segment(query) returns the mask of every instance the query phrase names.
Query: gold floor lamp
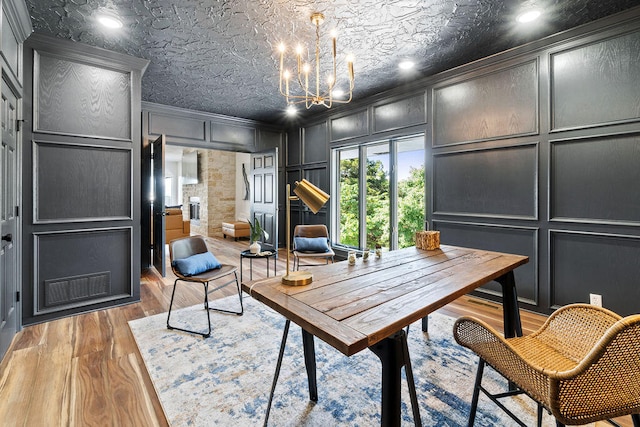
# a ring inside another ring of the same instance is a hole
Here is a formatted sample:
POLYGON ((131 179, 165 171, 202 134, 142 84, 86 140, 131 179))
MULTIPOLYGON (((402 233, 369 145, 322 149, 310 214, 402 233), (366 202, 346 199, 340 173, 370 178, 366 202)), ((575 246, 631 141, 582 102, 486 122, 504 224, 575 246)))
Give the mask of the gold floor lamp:
POLYGON ((286 275, 282 277, 282 283, 287 285, 298 286, 310 284, 314 278, 309 271, 290 271, 290 246, 291 242, 290 231, 290 205, 292 200, 300 200, 315 214, 320 210, 329 199, 329 195, 304 178, 300 182, 296 181, 294 191, 295 195, 291 195, 291 188, 290 184, 286 184, 286 193, 287 197, 286 204, 286 247, 287 251, 286 268, 286 275))

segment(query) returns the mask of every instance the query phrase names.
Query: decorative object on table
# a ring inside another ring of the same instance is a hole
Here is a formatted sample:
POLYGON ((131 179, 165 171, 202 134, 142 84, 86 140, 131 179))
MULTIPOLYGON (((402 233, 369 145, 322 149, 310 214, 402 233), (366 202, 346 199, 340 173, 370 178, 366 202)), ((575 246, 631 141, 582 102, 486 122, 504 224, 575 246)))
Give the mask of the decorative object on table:
POLYGON ((356 252, 352 250, 348 252, 348 261, 349 265, 355 265, 356 261, 356 252))
POLYGON ((382 249, 380 245, 376 245, 375 248, 375 257, 378 259, 380 259, 382 254, 382 249))
POLYGON ((329 199, 329 195, 314 185, 306 179, 302 179, 300 182, 296 181, 294 191, 295 196, 291 194, 291 184, 286 184, 286 246, 287 244, 286 274, 282 278, 282 284, 295 286, 306 285, 312 282, 313 278, 312 273, 305 271, 298 271, 292 272, 290 269, 291 242, 290 229, 290 209, 291 201, 301 200, 315 215, 329 199))
POLYGON ((430 250, 434 250, 440 247, 440 231, 433 231, 427 230, 425 231, 419 231, 415 233, 415 242, 418 249, 430 250))
POLYGON ((362 256, 364 262, 368 261, 369 257, 369 248, 365 248, 363 251, 362 256))
POLYGON ((349 85, 348 94, 348 99, 335 99, 336 94, 335 87, 337 80, 336 70, 337 34, 332 33, 332 48, 331 55, 333 62, 333 71, 328 80, 327 87, 321 90, 321 85, 325 78, 320 75, 320 58, 326 58, 320 51, 320 26, 323 22, 325 17, 321 12, 314 12, 310 18, 316 29, 315 52, 315 62, 313 66, 304 59, 307 55, 300 44, 295 51, 295 62, 297 62, 297 68, 295 72, 285 68, 285 60, 286 46, 281 42, 278 48, 280 55, 279 80, 279 92, 285 97, 288 107, 298 103, 304 104, 307 109, 315 105, 321 105, 327 108, 331 108, 333 103, 343 104, 351 102, 354 85, 353 57, 349 54, 346 58, 349 85), (298 81, 299 85, 299 90, 290 87, 290 80, 298 81), (309 74, 315 69, 315 82, 310 90, 309 79, 314 80, 314 76, 309 74))
POLYGON ((265 240, 269 238, 269 234, 264 230, 262 228, 257 217, 252 224, 251 221, 247 220, 251 229, 250 234, 251 243, 250 248, 251 253, 256 254, 261 251, 261 247, 260 242, 264 236, 265 240))

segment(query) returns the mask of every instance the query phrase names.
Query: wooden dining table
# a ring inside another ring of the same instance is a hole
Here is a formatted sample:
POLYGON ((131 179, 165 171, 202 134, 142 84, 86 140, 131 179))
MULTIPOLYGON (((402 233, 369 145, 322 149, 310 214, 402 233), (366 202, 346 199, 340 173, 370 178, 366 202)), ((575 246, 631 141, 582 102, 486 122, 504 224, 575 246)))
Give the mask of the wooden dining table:
POLYGON ((311 401, 317 401, 314 337, 318 337, 344 354, 350 356, 368 348, 381 359, 382 368, 381 426, 400 426, 401 408, 401 370, 404 366, 407 377, 415 425, 421 425, 407 344, 405 327, 418 320, 427 318, 428 314, 494 279, 502 285, 505 337, 522 336, 514 272, 515 268, 528 262, 528 257, 524 256, 469 248, 441 245, 439 249, 427 251, 411 247, 384 253, 380 258, 358 259, 355 265, 350 265, 347 261, 312 267, 313 283, 303 286, 282 285, 280 276, 243 283, 242 288, 250 296, 275 310, 287 319, 284 330, 265 421, 266 426, 291 321, 302 328, 303 348, 311 401))

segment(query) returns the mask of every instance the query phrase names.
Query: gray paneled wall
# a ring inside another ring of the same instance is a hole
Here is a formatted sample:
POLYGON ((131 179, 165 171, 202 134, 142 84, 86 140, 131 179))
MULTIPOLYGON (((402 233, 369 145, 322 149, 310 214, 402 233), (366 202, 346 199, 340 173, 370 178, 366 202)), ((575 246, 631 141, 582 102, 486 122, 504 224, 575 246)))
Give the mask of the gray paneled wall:
POLYGON ((635 236, 588 232, 576 232, 551 229, 550 234, 550 288, 552 305, 561 306, 575 301, 577 294, 597 293, 603 295, 604 305, 626 314, 640 312, 638 277, 640 270, 640 236, 635 236))
POLYGON ((538 62, 533 60, 504 69, 500 69, 490 74, 473 77, 467 80, 434 89, 433 146, 441 146, 458 143, 537 133, 538 129, 538 62))
MULTIPOLYGON (((327 156, 332 146, 357 146, 382 139, 425 132, 427 136, 427 214, 434 227, 441 231, 441 243, 525 254, 531 262, 515 271, 520 300, 524 307, 546 313, 563 304, 589 301, 589 293, 602 294, 604 306, 625 315, 640 312, 640 165, 640 9, 618 16, 619 26, 610 21, 594 23, 547 39, 548 44, 539 43, 518 48, 423 80, 406 89, 397 89, 368 100, 354 101, 349 108, 325 113, 289 132, 287 180, 325 168, 328 185, 332 167, 327 156)), ((499 299, 499 287, 494 283, 483 287, 478 294, 499 299)), ((314 218, 303 215, 302 220, 315 223, 314 218)))
MULTIPOLYGON (((481 223, 454 222, 434 220, 434 226, 441 232, 441 236, 446 238, 447 244, 468 247, 480 247, 487 250, 501 251, 525 255, 530 258, 529 263, 518 268, 515 272, 519 298, 525 303, 538 305, 538 272, 536 267, 538 263, 538 230, 534 227, 514 227, 481 223)), ((494 295, 501 295, 501 286, 494 282, 482 288, 480 293, 488 293, 494 295)))
POLYGON ((550 145, 550 219, 557 221, 623 223, 640 226, 640 193, 638 187, 640 180, 640 134, 627 136, 591 138, 565 141, 552 141, 550 145))
POLYGON ((368 135, 369 131, 368 110, 363 110, 358 112, 330 120, 331 137, 331 141, 338 141, 368 135))
POLYGON ((32 102, 33 109, 25 112, 26 123, 23 144, 23 169, 24 199, 23 234, 25 238, 23 272, 23 324, 30 324, 89 310, 139 300, 140 251, 140 170, 137 166, 141 156, 140 97, 140 79, 148 61, 108 52, 84 45, 35 34, 25 42, 25 66, 28 70, 25 79, 25 98, 32 102))
POLYGON ((426 101, 427 103, 427 97, 425 93, 419 93, 418 95, 373 106, 372 112, 373 120, 373 132, 377 133, 405 128, 410 126, 422 124, 427 122, 427 118, 426 114, 427 110, 426 101))
POLYGON ((515 146, 476 150, 472 150, 434 155, 433 164, 433 214, 452 214, 509 218, 537 219, 538 148, 537 144, 515 146))
POLYGON ((551 54, 552 129, 558 130, 628 121, 636 121, 640 116, 640 87, 638 83, 640 76, 640 32, 636 31, 608 39, 596 41, 551 54))
POLYGON ((35 300, 34 315, 41 315, 84 306, 91 303, 110 301, 131 297, 133 289, 132 227, 88 230, 77 230, 61 232, 42 232, 34 233, 35 243, 35 300))
POLYGON ((116 71, 89 64, 51 56, 45 51, 34 50, 34 132, 129 140, 131 139, 131 73, 126 71, 116 71))
POLYGON ((328 137, 327 130, 327 125, 323 122, 321 123, 306 127, 303 128, 302 149, 302 161, 306 164, 317 162, 327 162, 328 158, 328 152, 326 142, 328 137))
POLYGON ((131 147, 121 149, 107 146, 88 146, 84 144, 67 144, 33 141, 34 159, 34 223, 121 219, 132 219, 133 214, 132 193, 132 175, 133 163, 131 147))

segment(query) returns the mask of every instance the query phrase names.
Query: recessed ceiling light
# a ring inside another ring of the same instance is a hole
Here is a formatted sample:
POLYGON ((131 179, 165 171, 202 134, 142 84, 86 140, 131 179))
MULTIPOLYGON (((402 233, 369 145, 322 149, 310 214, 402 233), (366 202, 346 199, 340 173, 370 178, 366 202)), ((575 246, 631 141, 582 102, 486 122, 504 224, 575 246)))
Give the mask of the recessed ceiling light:
POLYGON ((289 116, 294 116, 298 113, 297 112, 296 108, 292 105, 288 105, 286 109, 286 114, 289 116))
POLYGON ((114 16, 106 15, 99 15, 97 18, 100 23, 104 26, 108 28, 114 29, 118 29, 123 27, 123 24, 121 20, 114 16))
POLYGON ((538 10, 527 10, 517 16, 516 20, 521 23, 528 23, 533 21, 540 17, 542 11, 538 10))
POLYGON ((407 70, 412 69, 415 65, 416 64, 412 61, 408 60, 404 60, 399 63, 399 68, 403 70, 407 70))

